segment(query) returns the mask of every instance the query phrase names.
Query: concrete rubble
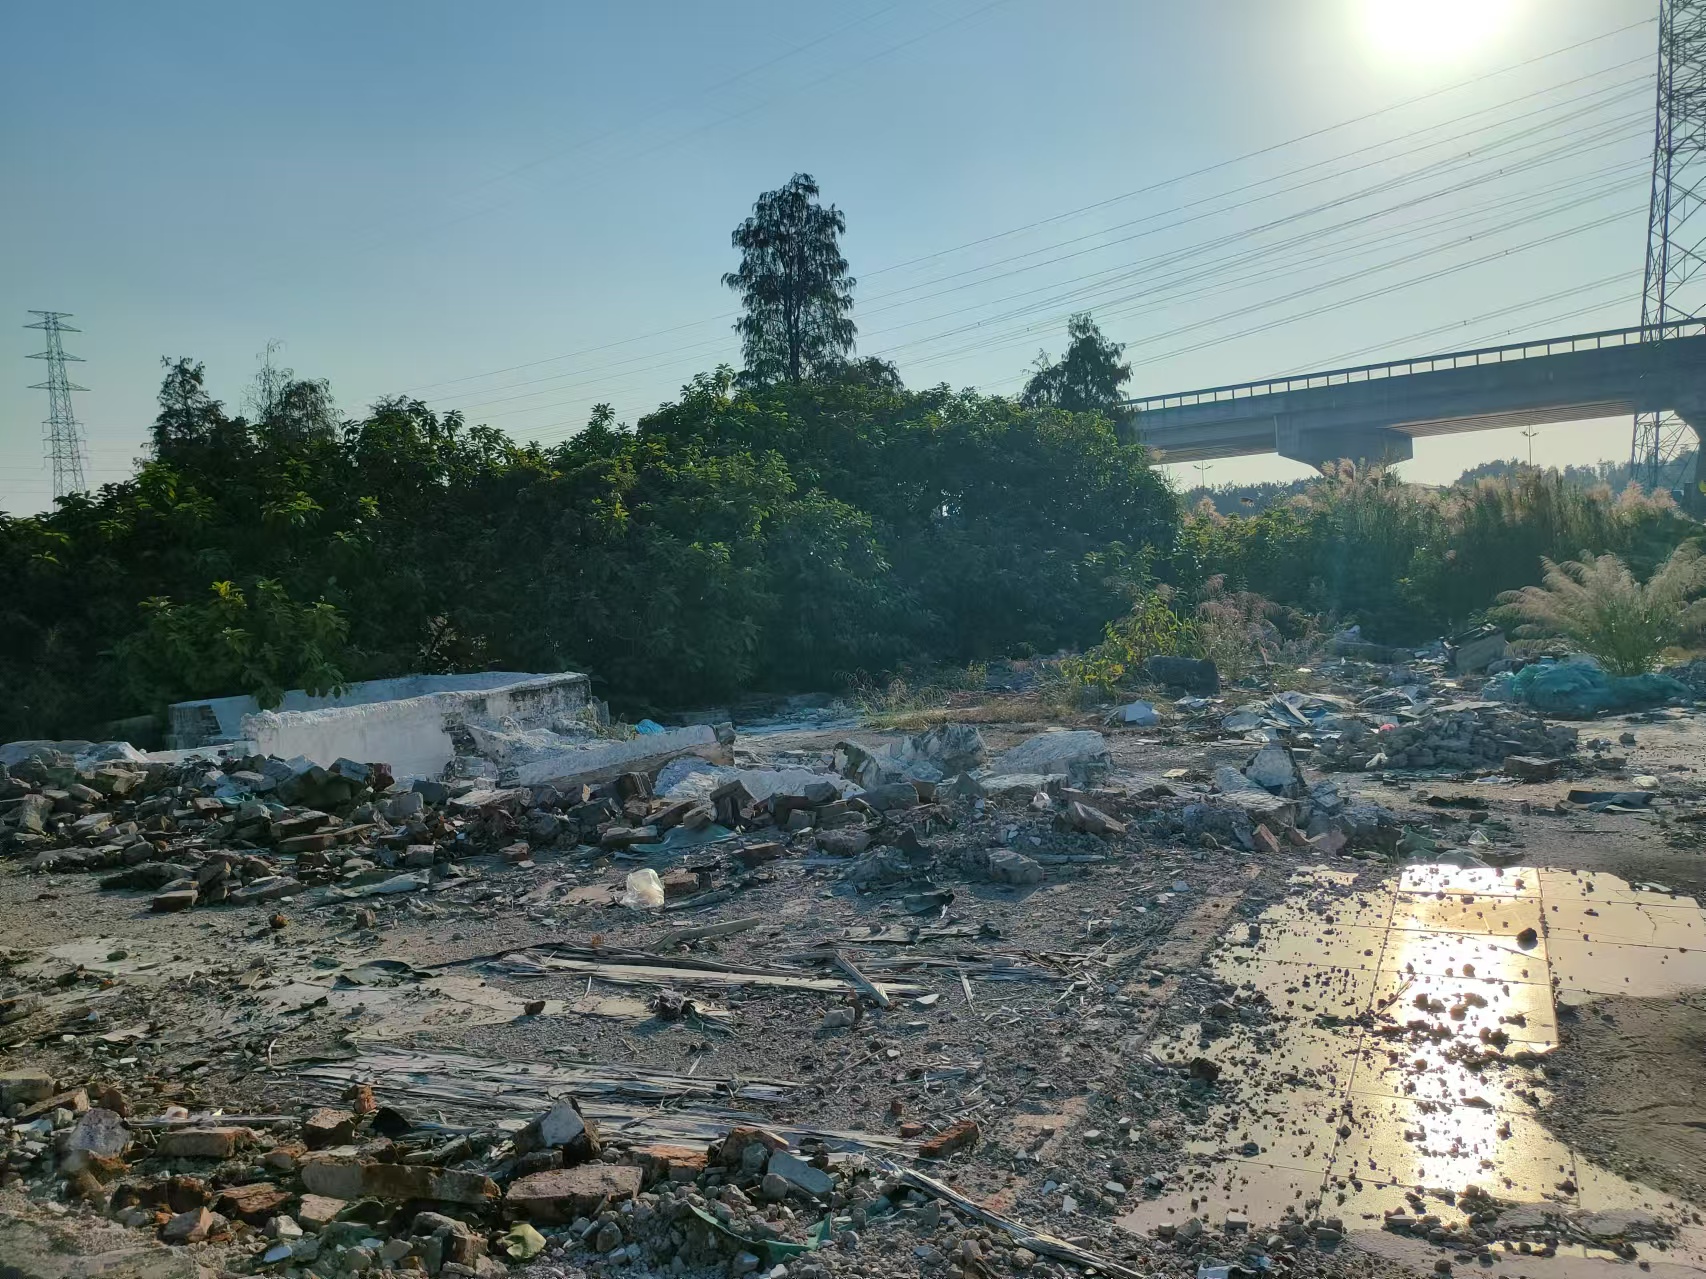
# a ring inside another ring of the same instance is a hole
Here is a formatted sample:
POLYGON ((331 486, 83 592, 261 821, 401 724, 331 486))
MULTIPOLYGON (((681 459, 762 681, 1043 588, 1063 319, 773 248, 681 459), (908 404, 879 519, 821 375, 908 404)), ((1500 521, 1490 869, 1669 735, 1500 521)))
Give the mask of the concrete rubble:
POLYGON ((1639 822, 1685 843, 1706 797, 1681 760, 1703 742, 1693 709, 1673 707, 1585 729, 1473 697, 1485 662, 1380 649, 1351 636, 1291 690, 1170 666, 1113 705, 1060 715, 1022 688, 905 733, 851 728, 820 714, 746 738, 726 722, 624 735, 588 722, 457 724, 453 753, 431 776, 403 776, 389 761, 268 757, 237 742, 151 756, 118 744, 20 743, 0 748, 0 910, 11 923, 0 959, 0 1224, 51 1214, 217 1272, 329 1278, 392 1270, 448 1276, 1025 1276, 1345 1273, 1353 1255, 1418 1267, 1543 1263, 1573 1246, 1621 1260, 1706 1260, 1687 1204, 1643 1185, 1632 1191, 1544 1130, 1546 1061, 1569 1034, 1566 1006, 1638 980, 1661 992, 1706 986, 1691 881, 1672 864, 1665 886, 1592 874, 1593 849, 1639 822), (1614 922, 1665 960, 1582 951, 1614 922), (1571 1168, 1552 1176, 1520 1152, 1571 1168))

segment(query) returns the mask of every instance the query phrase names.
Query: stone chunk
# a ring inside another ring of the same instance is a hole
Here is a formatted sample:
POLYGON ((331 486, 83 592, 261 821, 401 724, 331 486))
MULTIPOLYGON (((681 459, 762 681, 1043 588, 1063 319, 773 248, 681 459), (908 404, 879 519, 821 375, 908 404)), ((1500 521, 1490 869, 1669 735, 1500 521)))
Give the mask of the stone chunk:
POLYGON ((73 1127, 67 1139, 67 1153, 77 1152, 103 1160, 122 1156, 129 1143, 130 1134, 121 1117, 112 1110, 95 1107, 84 1112, 73 1127))
POLYGON ((161 892, 152 898, 150 905, 152 911, 158 913, 173 913, 188 909, 195 905, 198 895, 194 887, 161 892))
POLYGON ((226 1225, 225 1220, 205 1207, 198 1207, 182 1212, 173 1217, 161 1228, 160 1237, 163 1242, 170 1244, 184 1244, 204 1241, 226 1225))
POLYGON ((1043 868, 1035 860, 1008 849, 989 850, 985 866, 987 877, 993 882, 1024 886, 1039 884, 1044 877, 1043 868))
POLYGON ((349 1144, 353 1140, 356 1124, 355 1116, 351 1112, 332 1108, 321 1108, 313 1111, 304 1120, 302 1130, 303 1139, 310 1150, 317 1150, 349 1144))
POLYGON ((255 1226, 263 1226, 269 1220, 283 1213, 293 1196, 287 1191, 270 1182, 257 1182, 224 1189, 220 1192, 215 1205, 220 1214, 228 1218, 237 1218, 255 1226))
POLYGON ((163 1133, 157 1138, 156 1153, 163 1157, 209 1159, 226 1159, 231 1157, 243 1146, 253 1142, 255 1135, 249 1128, 230 1126, 222 1127, 182 1129, 163 1133))
POLYGON ((608 1206, 635 1198, 642 1188, 642 1169, 636 1165, 585 1164, 574 1168, 541 1172, 521 1178, 510 1185, 505 1202, 510 1209, 534 1221, 551 1224, 566 1224, 580 1217, 594 1217, 608 1206))
POLYGON ((76 1088, 47 1097, 24 1108, 16 1118, 21 1122, 27 1122, 60 1109, 69 1111, 75 1115, 80 1115, 90 1108, 86 1089, 76 1088))
POLYGON ((1108 816, 1100 810, 1075 800, 1069 803, 1062 814, 1061 821, 1071 829, 1098 836, 1109 836, 1125 834, 1125 824, 1108 816))
POLYGON ((393 1203, 424 1199, 481 1206, 497 1198, 498 1188, 494 1182, 483 1174, 442 1169, 424 1165, 389 1164, 342 1157, 310 1154, 300 1168, 304 1188, 312 1194, 347 1200, 371 1197, 393 1203))
POLYGON ((830 1174, 788 1151, 776 1151, 771 1154, 767 1167, 767 1172, 783 1179, 791 1187, 816 1198, 827 1198, 833 1190, 835 1182, 830 1174))
POLYGON ((9 1107, 43 1100, 53 1095, 56 1086, 54 1077, 38 1070, 19 1069, 0 1073, 0 1106, 9 1107))
POLYGON ((598 1156, 600 1148, 596 1125, 585 1120, 573 1098, 565 1098, 555 1103, 549 1111, 533 1120, 515 1135, 514 1144, 516 1152, 523 1155, 539 1151, 562 1149, 565 1164, 583 1163, 598 1156))
POLYGON ((347 1201, 318 1194, 303 1194, 294 1217, 305 1230, 317 1232, 336 1219, 348 1205, 347 1201))
POLYGON ((1516 755, 1504 758, 1502 771, 1507 776, 1522 782, 1543 782, 1556 779, 1560 775, 1564 763, 1563 759, 1516 755))
POLYGON ((1297 786, 1298 780, 1291 756, 1284 746, 1271 743, 1262 747, 1243 769, 1244 776, 1252 783, 1271 793, 1289 795, 1297 786))
POLYGON ((877 785, 858 797, 879 812, 917 807, 919 800, 917 789, 909 780, 877 785))
POLYGON ((835 829, 821 832, 817 837, 817 842, 821 851, 830 856, 853 857, 863 851, 871 842, 870 834, 862 829, 835 829))
POLYGON ((1066 775, 1077 778, 1105 770, 1112 765, 1106 738, 1094 730, 1054 730, 1038 734, 1003 754, 989 765, 991 776, 1021 774, 1066 775))
POLYGON ((259 878, 229 894, 229 901, 236 905, 253 904, 293 895, 302 890, 303 884, 294 877, 276 875, 259 878))
POLYGON ((695 1180, 709 1163, 705 1148, 659 1143, 639 1148, 633 1152, 646 1174, 647 1182, 666 1180, 682 1182, 695 1180))

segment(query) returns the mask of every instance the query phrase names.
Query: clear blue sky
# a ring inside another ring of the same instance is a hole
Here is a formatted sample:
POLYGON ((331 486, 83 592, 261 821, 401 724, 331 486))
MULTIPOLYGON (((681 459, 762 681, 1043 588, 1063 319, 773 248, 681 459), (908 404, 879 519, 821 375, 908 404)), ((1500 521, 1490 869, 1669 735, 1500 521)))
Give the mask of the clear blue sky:
MULTIPOLYGON (((1176 390, 1290 370, 1638 322, 1651 125, 1656 0, 795 0, 599 5, 580 3, 81 3, 9 7, 0 72, 0 510, 39 510, 49 498, 40 438, 46 406, 27 308, 73 311, 93 481, 121 478, 144 441, 163 354, 206 360, 214 392, 236 406, 269 340, 300 374, 328 378, 348 414, 386 393, 412 392, 527 438, 561 438, 603 399, 631 422, 699 370, 739 358, 721 273, 735 265, 728 235, 760 191, 807 170, 847 215, 863 353, 894 359, 908 382, 1016 391, 1039 347, 1058 351, 1066 314, 1088 307, 1135 361, 1135 392, 1176 390)), ((1423 442, 1407 475, 1442 481, 1475 461, 1527 451, 1513 432, 1423 442)), ((1542 428, 1535 460, 1558 463, 1627 455, 1627 422, 1542 428)), ((1302 468, 1270 457, 1218 463, 1207 479, 1290 478, 1302 468)))

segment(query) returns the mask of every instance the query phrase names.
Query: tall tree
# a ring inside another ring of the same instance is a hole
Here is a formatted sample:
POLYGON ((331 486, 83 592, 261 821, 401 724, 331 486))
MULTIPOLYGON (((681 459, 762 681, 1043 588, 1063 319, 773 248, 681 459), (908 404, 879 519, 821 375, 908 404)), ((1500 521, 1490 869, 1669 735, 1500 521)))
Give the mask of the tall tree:
POLYGON ((818 204, 819 187, 809 174, 796 174, 783 188, 760 195, 751 214, 732 234, 732 244, 743 253, 739 270, 724 275, 723 283, 740 294, 745 312, 734 327, 742 336, 747 375, 756 382, 767 383, 785 379, 793 384, 842 364, 852 349, 857 329, 851 319, 853 280, 839 248, 838 236, 845 231, 845 217, 836 207, 818 204))
POLYGON ((1117 421, 1121 416, 1121 386, 1130 379, 1130 365, 1121 361, 1124 346, 1106 338, 1087 312, 1071 316, 1068 326, 1069 346, 1059 362, 1051 362, 1045 352, 1039 355, 1035 372, 1021 393, 1021 403, 1028 407, 1054 407, 1076 412, 1098 411, 1117 421))

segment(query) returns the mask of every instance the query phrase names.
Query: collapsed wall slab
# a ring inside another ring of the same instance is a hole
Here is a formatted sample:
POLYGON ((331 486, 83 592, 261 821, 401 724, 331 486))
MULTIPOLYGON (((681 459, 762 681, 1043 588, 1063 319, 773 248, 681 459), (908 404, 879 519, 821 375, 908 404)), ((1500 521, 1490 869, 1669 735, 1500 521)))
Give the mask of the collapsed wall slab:
MULTIPOLYGON (((554 674, 493 671, 448 675, 416 674, 352 683, 335 694, 312 694, 300 689, 288 691, 274 711, 283 713, 348 707, 412 699, 440 693, 480 693, 535 681, 563 679, 584 681, 584 677, 570 673, 554 674)), ((190 749, 243 739, 242 720, 263 710, 252 695, 189 700, 168 707, 169 746, 174 749, 190 749)))
POLYGON ((302 710, 254 711, 239 718, 234 736, 251 743, 254 752, 288 758, 302 756, 325 766, 340 758, 389 763, 396 778, 437 777, 457 752, 453 734, 466 724, 531 727, 580 712, 589 702, 589 680, 584 674, 566 672, 549 675, 509 675, 500 683, 485 683, 486 677, 409 677, 404 680, 370 682, 406 688, 411 680, 479 680, 484 686, 442 689, 388 700, 368 699, 302 710))

